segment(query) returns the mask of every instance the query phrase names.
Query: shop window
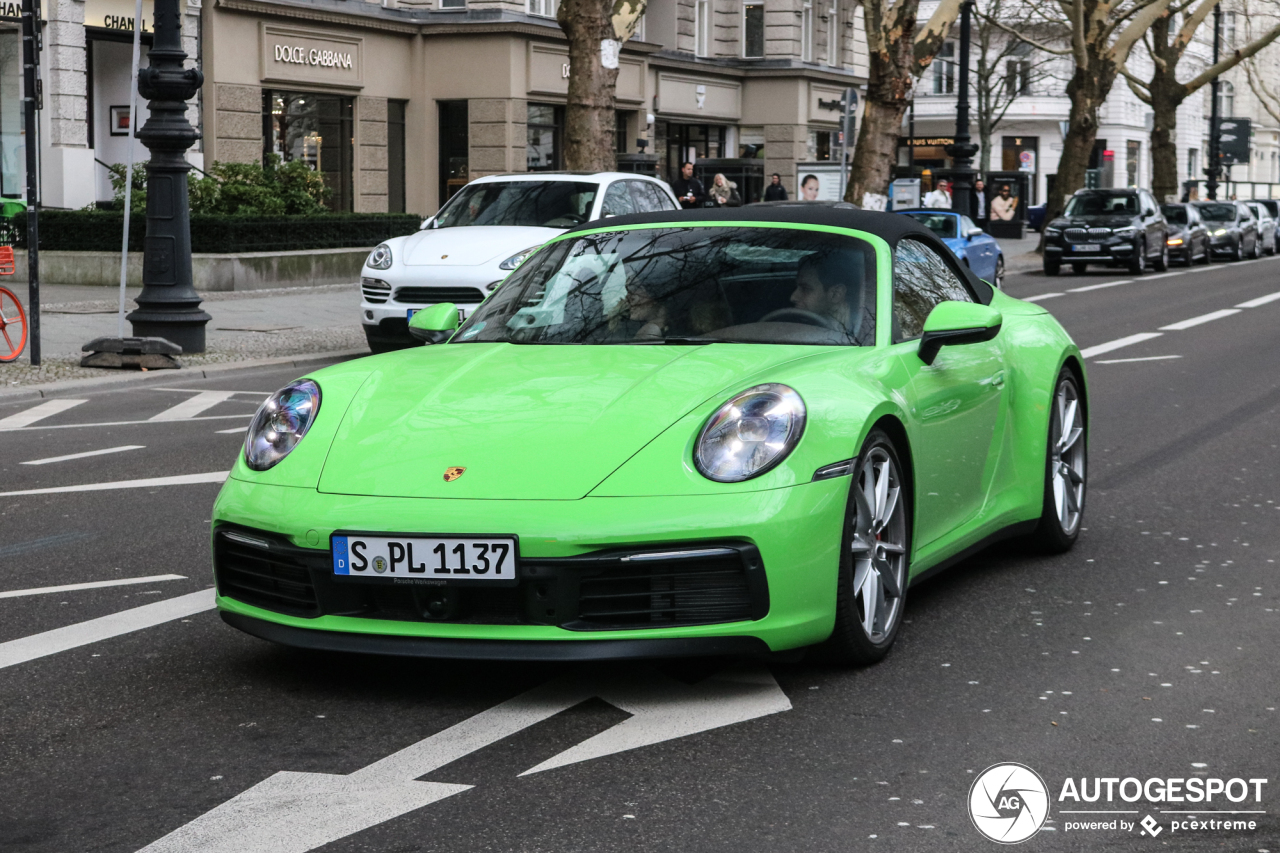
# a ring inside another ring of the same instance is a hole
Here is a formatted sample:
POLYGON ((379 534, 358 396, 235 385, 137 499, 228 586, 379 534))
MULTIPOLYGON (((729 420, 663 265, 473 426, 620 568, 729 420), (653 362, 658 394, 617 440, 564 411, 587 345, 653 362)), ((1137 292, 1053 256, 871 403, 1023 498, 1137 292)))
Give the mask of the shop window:
POLYGON ((438 102, 439 114, 439 200, 440 207, 469 181, 469 162, 468 103, 464 100, 438 102))
POLYGON ((405 176, 406 162, 405 151, 406 101, 391 100, 388 104, 388 124, 387 128, 388 146, 388 211, 394 213, 406 213, 406 183, 405 176))
POLYGON ((711 55, 711 37, 712 25, 710 0, 696 0, 695 11, 695 56, 706 57, 711 55))
POLYGON ((529 103, 527 110, 527 171, 554 171, 562 168, 562 143, 564 119, 564 108, 559 106, 529 103))
POLYGON ((24 196, 26 179, 22 103, 22 93, 21 34, 15 30, 0 31, 0 193, 9 196, 24 196))
POLYGON ((353 210, 353 119, 354 107, 353 98, 305 92, 274 90, 263 90, 264 155, 277 155, 284 163, 300 161, 321 174, 330 192, 328 205, 332 210, 345 212, 353 210))
POLYGON ((828 161, 833 159, 832 155, 833 141, 838 133, 831 131, 819 131, 811 130, 809 134, 808 147, 808 161, 828 161))
POLYGON ((765 46, 764 7, 763 3, 754 3, 744 3, 744 21, 743 54, 744 58, 763 58, 765 54, 764 48, 765 46))
POLYGON ((933 62, 934 69, 933 80, 933 94, 951 94, 955 93, 956 70, 954 42, 945 42, 933 62))

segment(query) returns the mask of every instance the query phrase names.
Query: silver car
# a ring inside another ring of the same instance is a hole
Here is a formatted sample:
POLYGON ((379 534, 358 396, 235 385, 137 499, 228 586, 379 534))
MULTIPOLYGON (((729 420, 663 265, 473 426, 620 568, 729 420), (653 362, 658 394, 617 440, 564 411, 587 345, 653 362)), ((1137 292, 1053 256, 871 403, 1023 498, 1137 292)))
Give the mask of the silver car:
POLYGON ((1258 222, 1259 237, 1262 243, 1262 250, 1268 255, 1274 255, 1277 250, 1277 223, 1268 206, 1256 201, 1244 202, 1253 213, 1258 222))

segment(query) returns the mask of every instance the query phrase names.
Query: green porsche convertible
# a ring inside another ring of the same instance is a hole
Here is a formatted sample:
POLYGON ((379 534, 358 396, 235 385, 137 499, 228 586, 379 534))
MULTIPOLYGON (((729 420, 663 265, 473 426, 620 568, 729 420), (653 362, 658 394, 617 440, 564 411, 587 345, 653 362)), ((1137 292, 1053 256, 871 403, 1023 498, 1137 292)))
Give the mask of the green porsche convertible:
POLYGON ((582 659, 769 652, 818 646, 834 660, 865 664, 882 658, 896 639, 911 586, 998 539, 1017 535, 1041 551, 1066 551, 1078 536, 1084 507, 1088 410, 1082 354, 1044 308, 1011 298, 972 275, 932 232, 907 217, 815 204, 641 214, 581 225, 535 252, 460 326, 451 304, 415 314, 410 327, 431 345, 331 366, 290 384, 263 403, 213 511, 212 544, 218 608, 228 624, 269 641, 318 649, 457 658, 582 659))

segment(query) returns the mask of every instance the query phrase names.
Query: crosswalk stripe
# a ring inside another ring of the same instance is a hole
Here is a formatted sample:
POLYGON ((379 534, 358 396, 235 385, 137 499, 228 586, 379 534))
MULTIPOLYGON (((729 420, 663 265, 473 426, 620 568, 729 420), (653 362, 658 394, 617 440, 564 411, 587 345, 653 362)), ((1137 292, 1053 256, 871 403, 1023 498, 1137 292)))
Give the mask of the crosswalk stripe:
POLYGON ((1235 308, 1223 309, 1175 323, 1160 327, 1161 331, 1178 331, 1185 330, 1218 319, 1233 315, 1241 311, 1235 308))
POLYGON ((6 642, 0 644, 0 669, 193 615, 212 609, 215 605, 215 591, 212 588, 157 602, 98 618, 6 642))
POLYGON ((1139 333, 1084 349, 1080 352, 1083 358, 1089 358, 1129 346, 1162 336, 1158 331, 1154 333, 1139 333))
POLYGON ((137 445, 127 445, 77 453, 28 461, 19 463, 25 465, 42 465, 91 457, 127 451, 135 449, 145 449, 145 446, 137 445))
POLYGON ((185 579, 185 576, 174 574, 159 575, 103 581, 89 582, 16 590, 0 591, 0 599, 59 593, 91 589, 105 588, 128 585, 147 584, 164 581, 185 579))
POLYGON ((226 471, 207 473, 85 484, 4 492, 0 492, 0 497, 113 490, 166 486, 224 482, 228 475, 226 471))
POLYGON ((23 428, 44 419, 68 410, 88 401, 84 399, 59 399, 44 402, 31 408, 10 416, 0 419, 0 430, 23 428))
POLYGON ((235 395, 235 391, 202 391, 150 418, 151 421, 167 421, 184 420, 196 417, 212 407, 229 399, 235 395))

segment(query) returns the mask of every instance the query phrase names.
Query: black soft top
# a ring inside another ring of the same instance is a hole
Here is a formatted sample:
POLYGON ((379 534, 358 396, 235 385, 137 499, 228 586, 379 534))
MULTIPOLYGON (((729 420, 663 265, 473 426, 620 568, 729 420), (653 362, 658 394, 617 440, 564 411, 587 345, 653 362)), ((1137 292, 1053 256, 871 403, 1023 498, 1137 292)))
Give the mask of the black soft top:
POLYGON ((946 244, 929 229, 911 217, 900 214, 862 210, 843 202, 780 201, 754 204, 738 208, 714 208, 632 214, 585 222, 567 230, 567 234, 617 226, 642 225, 677 225, 688 222, 740 222, 787 223, 836 227, 864 231, 882 237, 893 249, 904 236, 917 239, 931 246, 969 283, 979 302, 989 304, 992 297, 991 287, 976 276, 967 265, 958 262, 946 244))

